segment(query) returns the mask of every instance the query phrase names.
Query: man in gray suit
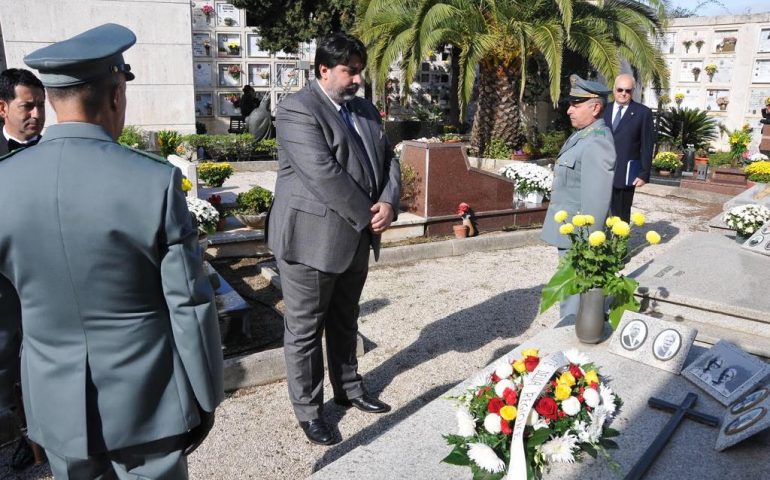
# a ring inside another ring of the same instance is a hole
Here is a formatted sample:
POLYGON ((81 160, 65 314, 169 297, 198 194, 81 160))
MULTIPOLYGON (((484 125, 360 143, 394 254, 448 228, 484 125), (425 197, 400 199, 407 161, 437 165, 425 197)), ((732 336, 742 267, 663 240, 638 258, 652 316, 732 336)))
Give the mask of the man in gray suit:
MULTIPOLYGON (((34 148, 18 150, 0 160, 0 202, 13 207, 0 209, 0 276, 9 280, 19 294, 23 327, 22 382, 29 437, 45 448, 56 479, 125 478, 182 479, 188 477, 185 454, 195 449, 212 427, 215 408, 223 398, 222 355, 212 288, 204 274, 197 236, 181 189, 182 173, 163 159, 124 147, 114 142, 123 129, 126 107, 126 82, 134 78, 121 53, 137 41, 133 33, 121 25, 107 24, 38 50, 25 57, 26 64, 38 70, 59 123, 48 128, 45 138, 34 148)), ((9 338, 19 327, 19 316, 0 318, 0 355, 19 355, 9 338)), ((6 363, 0 366, 0 391, 8 390, 6 363)), ((0 408, 10 407, 4 397, 0 408)))
MULTIPOLYGON (((567 140, 561 150, 554 168, 553 190, 543 227, 541 237, 544 241, 557 247, 560 255, 564 255, 566 251, 571 245, 569 237, 559 233, 560 224, 555 221, 554 214, 562 210, 567 212, 570 218, 576 214, 590 214, 596 219, 591 231, 603 228, 610 206, 615 164, 615 148, 611 131, 605 124, 602 114, 610 90, 600 83, 582 79, 575 74, 570 77, 572 84, 569 99, 570 106, 567 111, 573 127, 577 129, 567 140)), ((577 314, 579 296, 574 296, 561 303, 561 318, 577 314)))
POLYGON ((341 32, 319 41, 315 59, 315 79, 301 91, 284 99, 279 106, 276 118, 279 169, 274 200, 268 220, 268 244, 277 258, 286 308, 284 340, 290 398, 300 425, 311 442, 327 445, 335 441, 322 417, 324 365, 320 341, 325 329, 329 374, 336 403, 373 413, 387 412, 390 407, 368 394, 357 371, 356 346, 358 303, 367 275, 370 245, 378 258, 380 237, 396 217, 400 193, 400 168, 384 135, 378 112, 370 102, 355 95, 361 85, 361 72, 366 62, 366 49, 359 40, 341 32))

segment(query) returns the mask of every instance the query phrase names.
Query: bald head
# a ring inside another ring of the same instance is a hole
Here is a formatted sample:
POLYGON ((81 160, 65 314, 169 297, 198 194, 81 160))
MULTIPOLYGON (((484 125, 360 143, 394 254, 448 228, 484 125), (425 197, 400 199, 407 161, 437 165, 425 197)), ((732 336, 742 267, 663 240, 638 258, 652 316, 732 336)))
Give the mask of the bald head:
POLYGON ((632 97, 632 93, 635 87, 635 80, 633 76, 629 74, 621 74, 616 77, 613 90, 615 102, 619 105, 626 105, 630 103, 632 97))

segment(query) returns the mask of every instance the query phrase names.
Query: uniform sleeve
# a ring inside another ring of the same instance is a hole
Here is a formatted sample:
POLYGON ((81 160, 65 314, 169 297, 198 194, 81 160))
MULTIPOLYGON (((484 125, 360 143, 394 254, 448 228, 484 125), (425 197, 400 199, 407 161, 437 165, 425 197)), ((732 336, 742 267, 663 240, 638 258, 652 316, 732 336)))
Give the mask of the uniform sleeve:
POLYGON ((612 135, 607 132, 604 136, 596 133, 592 138, 594 143, 583 150, 581 162, 581 199, 582 213, 594 215, 595 224, 591 227, 591 231, 602 229, 609 211, 616 158, 615 150, 612 135))
POLYGON ((4 276, 0 274, 0 411, 5 410, 14 406, 13 393, 13 385, 18 378, 20 343, 18 338, 21 322, 21 311, 18 297, 13 286, 4 276))
POLYGON ((655 136, 653 118, 651 111, 647 108, 644 108, 645 113, 642 121, 640 161, 641 163, 641 168, 638 177, 644 181, 649 182, 652 164, 651 166, 655 140, 655 136))
POLYGON ((193 227, 191 218, 181 186, 181 172, 175 167, 166 194, 166 206, 164 232, 165 253, 161 261, 161 278, 165 297, 169 311, 174 343, 199 404, 204 411, 213 412, 224 397, 223 378, 223 360, 217 314, 213 289, 203 270, 202 254, 197 242, 197 229, 193 227))
POLYGON ((278 143, 291 167, 307 190, 311 192, 319 201, 348 221, 360 232, 367 227, 372 219, 370 209, 372 201, 350 174, 339 164, 329 146, 316 117, 300 102, 286 99, 279 107, 276 119, 276 130, 278 143))

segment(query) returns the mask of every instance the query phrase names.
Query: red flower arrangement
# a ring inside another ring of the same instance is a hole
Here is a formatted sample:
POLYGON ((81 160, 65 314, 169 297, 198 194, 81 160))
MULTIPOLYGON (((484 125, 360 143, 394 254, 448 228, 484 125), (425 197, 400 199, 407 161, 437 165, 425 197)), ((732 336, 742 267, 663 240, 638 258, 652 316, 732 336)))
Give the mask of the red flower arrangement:
POLYGON ((209 17, 214 12, 214 8, 209 4, 204 4, 201 8, 202 13, 207 17, 209 17))

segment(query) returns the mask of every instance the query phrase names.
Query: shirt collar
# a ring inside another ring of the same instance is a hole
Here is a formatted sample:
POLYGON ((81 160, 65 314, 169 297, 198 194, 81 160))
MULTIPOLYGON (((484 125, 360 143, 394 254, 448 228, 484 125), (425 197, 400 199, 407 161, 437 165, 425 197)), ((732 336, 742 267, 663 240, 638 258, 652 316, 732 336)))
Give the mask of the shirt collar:
POLYGON ((34 141, 39 139, 39 135, 37 135, 25 141, 16 138, 12 136, 7 132, 6 127, 4 124, 2 131, 3 134, 7 141, 8 140, 12 140, 22 145, 24 145, 30 142, 34 142, 34 141))

